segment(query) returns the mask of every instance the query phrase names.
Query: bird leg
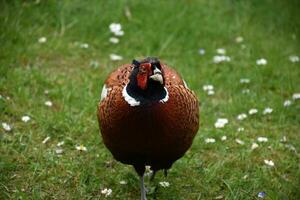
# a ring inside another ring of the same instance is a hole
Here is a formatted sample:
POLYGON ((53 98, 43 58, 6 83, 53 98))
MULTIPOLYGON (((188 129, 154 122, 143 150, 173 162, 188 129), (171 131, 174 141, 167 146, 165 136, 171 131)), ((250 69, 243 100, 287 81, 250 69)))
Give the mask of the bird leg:
POLYGON ((141 200, 147 200, 146 195, 146 189, 144 183, 144 175, 142 175, 141 177, 140 175, 140 180, 141 194, 141 200))

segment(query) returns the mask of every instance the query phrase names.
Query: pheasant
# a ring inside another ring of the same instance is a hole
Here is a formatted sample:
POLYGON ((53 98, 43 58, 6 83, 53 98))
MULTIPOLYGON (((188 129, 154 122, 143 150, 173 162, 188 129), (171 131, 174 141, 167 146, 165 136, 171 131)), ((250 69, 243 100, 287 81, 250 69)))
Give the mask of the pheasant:
POLYGON ((163 170, 167 172, 175 161, 182 157, 191 145, 199 127, 199 103, 193 91, 189 89, 184 81, 175 70, 162 63, 157 58, 149 57, 141 61, 133 60, 132 64, 126 64, 119 67, 109 75, 103 87, 97 113, 100 130, 105 145, 109 150, 115 159, 125 164, 132 165, 140 178, 141 196, 141 200, 146 200, 146 192, 144 184, 144 178, 145 166, 150 166, 153 171, 153 177, 158 170, 163 170))

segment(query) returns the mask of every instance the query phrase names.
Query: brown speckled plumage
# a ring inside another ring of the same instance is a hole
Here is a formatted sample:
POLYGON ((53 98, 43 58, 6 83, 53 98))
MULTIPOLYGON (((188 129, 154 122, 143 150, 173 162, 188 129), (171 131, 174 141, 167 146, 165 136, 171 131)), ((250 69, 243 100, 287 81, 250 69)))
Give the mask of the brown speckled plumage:
POLYGON ((163 72, 165 88, 168 90, 169 98, 167 102, 155 102, 151 105, 131 106, 127 103, 122 95, 122 91, 125 85, 129 83, 129 77, 135 65, 127 64, 120 67, 110 74, 105 83, 107 90, 107 96, 98 104, 98 119, 103 140, 106 146, 111 152, 115 159, 125 164, 129 164, 134 166, 137 172, 141 175, 143 174, 145 165, 150 165, 154 171, 162 169, 169 169, 176 160, 183 156, 191 145, 194 137, 198 130, 199 124, 199 107, 198 101, 194 93, 186 87, 183 81, 177 72, 168 66, 161 64, 161 68, 163 72))

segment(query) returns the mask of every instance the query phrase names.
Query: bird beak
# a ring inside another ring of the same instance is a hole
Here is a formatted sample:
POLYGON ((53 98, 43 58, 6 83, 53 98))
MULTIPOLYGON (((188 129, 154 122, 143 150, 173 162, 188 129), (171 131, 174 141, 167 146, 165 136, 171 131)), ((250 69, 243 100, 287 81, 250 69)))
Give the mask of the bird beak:
POLYGON ((155 81, 157 81, 161 83, 162 85, 163 83, 163 79, 161 70, 160 70, 156 67, 153 72, 153 76, 152 74, 149 78, 155 81))

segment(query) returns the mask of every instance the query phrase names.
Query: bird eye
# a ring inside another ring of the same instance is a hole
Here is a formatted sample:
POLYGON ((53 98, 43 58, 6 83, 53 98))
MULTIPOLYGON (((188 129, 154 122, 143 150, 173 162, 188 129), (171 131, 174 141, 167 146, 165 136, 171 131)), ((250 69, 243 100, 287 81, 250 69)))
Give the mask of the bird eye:
POLYGON ((141 67, 139 71, 141 73, 146 73, 146 69, 143 67, 141 67))

